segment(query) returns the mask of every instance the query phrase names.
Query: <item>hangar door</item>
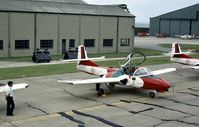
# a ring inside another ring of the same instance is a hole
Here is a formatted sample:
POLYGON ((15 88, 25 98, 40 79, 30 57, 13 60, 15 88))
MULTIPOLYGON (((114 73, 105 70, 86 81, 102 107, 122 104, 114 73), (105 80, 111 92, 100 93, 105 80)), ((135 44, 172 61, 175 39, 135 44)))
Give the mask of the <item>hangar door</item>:
POLYGON ((197 21, 193 21, 192 24, 192 33, 190 34, 194 34, 195 33, 198 37, 199 33, 199 20, 195 20, 197 21))
POLYGON ((180 33, 180 20, 170 20, 170 36, 179 35, 180 33))
POLYGON ((160 33, 167 33, 165 34, 169 35, 169 29, 170 23, 169 25, 169 20, 161 20, 160 23, 160 33))
POLYGON ((180 33, 181 35, 188 34, 191 32, 190 29, 190 20, 181 20, 180 25, 180 33))

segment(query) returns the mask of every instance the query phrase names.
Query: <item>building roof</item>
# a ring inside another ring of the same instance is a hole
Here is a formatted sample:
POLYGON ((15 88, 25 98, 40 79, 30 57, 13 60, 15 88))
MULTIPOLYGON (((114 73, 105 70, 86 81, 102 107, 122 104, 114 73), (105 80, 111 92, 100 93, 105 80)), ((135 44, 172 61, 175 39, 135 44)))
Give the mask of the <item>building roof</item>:
POLYGON ((73 3, 84 4, 88 4, 82 0, 23 0, 26 1, 35 1, 48 2, 54 2, 67 3, 73 3))
POLYGON ((41 13, 50 13, 69 14, 73 14, 90 15, 94 15, 113 16, 134 17, 135 16, 118 6, 114 5, 93 5, 87 4, 81 0, 0 0, 0 11, 9 12, 29 12, 36 13, 34 12, 41 13))
POLYGON ((197 14, 199 11, 199 4, 194 4, 196 5, 189 6, 181 9, 166 13, 167 14, 158 15, 160 16, 152 17, 153 18, 160 18, 175 19, 197 19, 197 14))

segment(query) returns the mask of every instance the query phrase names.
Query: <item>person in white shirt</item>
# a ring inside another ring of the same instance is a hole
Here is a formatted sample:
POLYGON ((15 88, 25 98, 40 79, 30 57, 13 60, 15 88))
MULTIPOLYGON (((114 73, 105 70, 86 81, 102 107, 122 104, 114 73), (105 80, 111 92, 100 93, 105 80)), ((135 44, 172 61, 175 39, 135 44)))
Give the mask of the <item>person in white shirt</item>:
POLYGON ((15 105, 13 97, 13 90, 12 89, 13 83, 14 82, 10 81, 8 83, 8 90, 7 88, 6 93, 7 107, 7 116, 14 116, 13 112, 15 108, 15 105))

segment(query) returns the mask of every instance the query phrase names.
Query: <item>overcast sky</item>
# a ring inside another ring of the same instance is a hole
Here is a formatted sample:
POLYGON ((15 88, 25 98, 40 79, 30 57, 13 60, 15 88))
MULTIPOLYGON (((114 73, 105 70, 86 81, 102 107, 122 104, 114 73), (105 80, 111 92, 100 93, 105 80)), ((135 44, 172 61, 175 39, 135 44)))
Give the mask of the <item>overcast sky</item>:
POLYGON ((107 4, 127 4, 128 8, 129 8, 131 13, 136 16, 136 23, 149 23, 149 19, 150 17, 154 17, 168 12, 172 11, 189 6, 195 4, 199 3, 199 0, 83 0, 89 4, 98 4, 102 5, 107 4))

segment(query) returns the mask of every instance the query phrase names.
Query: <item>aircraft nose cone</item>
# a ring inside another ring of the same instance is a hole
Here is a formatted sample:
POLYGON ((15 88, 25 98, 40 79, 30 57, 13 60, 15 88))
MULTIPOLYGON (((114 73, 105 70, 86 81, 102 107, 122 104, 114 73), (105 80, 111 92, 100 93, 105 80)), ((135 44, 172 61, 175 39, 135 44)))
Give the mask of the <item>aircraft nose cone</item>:
POLYGON ((166 80, 162 79, 162 87, 166 90, 167 90, 171 87, 170 82, 169 84, 166 80))

